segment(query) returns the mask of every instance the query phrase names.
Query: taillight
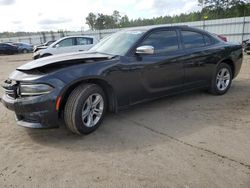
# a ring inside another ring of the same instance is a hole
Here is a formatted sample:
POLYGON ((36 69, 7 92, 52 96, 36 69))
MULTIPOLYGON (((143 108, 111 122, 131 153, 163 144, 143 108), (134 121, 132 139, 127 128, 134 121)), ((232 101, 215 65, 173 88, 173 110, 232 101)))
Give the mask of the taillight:
POLYGON ((226 42, 228 42, 227 37, 226 37, 222 35, 217 35, 220 39, 226 42))

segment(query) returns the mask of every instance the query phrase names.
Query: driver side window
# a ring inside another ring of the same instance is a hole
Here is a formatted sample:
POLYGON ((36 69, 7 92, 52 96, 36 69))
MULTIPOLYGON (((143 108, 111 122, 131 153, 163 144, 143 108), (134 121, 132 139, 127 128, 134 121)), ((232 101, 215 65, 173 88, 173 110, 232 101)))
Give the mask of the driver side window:
POLYGON ((75 45, 74 44, 74 39, 72 38, 67 38, 69 39, 65 39, 58 43, 59 47, 67 47, 75 45))
POLYGON ((177 34, 175 30, 167 30, 163 31, 158 31, 151 34, 142 42, 141 46, 147 45, 155 47, 154 48, 154 54, 159 54, 163 55, 169 52, 171 52, 175 51, 179 49, 179 46, 177 34))

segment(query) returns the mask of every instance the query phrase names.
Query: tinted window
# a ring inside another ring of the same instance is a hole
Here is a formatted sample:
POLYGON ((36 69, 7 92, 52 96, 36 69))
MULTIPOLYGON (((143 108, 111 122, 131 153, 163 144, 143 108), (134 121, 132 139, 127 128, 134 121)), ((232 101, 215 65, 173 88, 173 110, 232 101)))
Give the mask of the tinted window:
POLYGON ((154 47, 156 55, 157 54, 163 54, 168 52, 175 51, 179 49, 178 40, 176 31, 172 30, 173 31, 170 30, 166 31, 161 31, 155 32, 153 33, 142 42, 141 46, 145 45, 149 45, 154 47))
POLYGON ((212 43, 212 41, 210 37, 206 35, 204 35, 204 38, 206 45, 211 45, 212 43))
POLYGON ((205 46, 205 42, 202 34, 196 32, 190 31, 181 31, 183 39, 183 41, 185 48, 193 48, 205 46))
POLYGON ((78 37, 80 38, 76 38, 76 41, 77 45, 88 45, 93 44, 93 39, 92 38, 88 38, 78 37))
POLYGON ((65 39, 58 43, 60 47, 64 47, 73 46, 74 44, 74 39, 72 38, 67 38, 69 39, 65 39))

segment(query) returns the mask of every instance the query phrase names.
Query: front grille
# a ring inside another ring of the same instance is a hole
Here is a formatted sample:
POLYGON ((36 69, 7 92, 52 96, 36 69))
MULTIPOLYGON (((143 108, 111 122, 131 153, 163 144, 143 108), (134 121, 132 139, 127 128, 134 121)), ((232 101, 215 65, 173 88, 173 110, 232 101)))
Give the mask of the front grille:
POLYGON ((7 80, 3 82, 2 86, 5 91, 6 95, 12 98, 16 99, 18 96, 17 89, 18 91, 18 85, 15 81, 7 80))
POLYGON ((16 117, 18 121, 23 121, 31 123, 39 123, 39 119, 36 117, 31 116, 27 115, 20 115, 16 114, 16 117))

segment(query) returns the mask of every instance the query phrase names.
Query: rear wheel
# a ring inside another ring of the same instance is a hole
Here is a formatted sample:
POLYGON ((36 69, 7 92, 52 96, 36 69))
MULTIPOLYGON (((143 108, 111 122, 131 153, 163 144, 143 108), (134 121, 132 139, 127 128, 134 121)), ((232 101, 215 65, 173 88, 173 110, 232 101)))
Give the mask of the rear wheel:
POLYGON ((28 53, 28 50, 27 49, 23 49, 22 51, 24 54, 28 53))
POLYGON ((107 108, 106 96, 102 89, 96 84, 82 84, 73 90, 69 97, 65 107, 64 114, 64 118, 66 126, 73 132, 79 134, 89 134, 95 130, 99 127, 104 116, 107 108))
POLYGON ((226 63, 222 63, 218 65, 216 73, 213 78, 211 87, 210 92, 216 95, 222 95, 226 93, 230 88, 231 86, 232 80, 233 74, 232 76, 232 71, 231 67, 227 64, 226 63))

